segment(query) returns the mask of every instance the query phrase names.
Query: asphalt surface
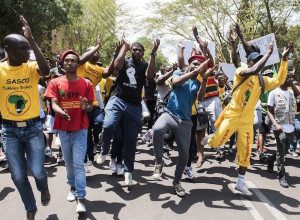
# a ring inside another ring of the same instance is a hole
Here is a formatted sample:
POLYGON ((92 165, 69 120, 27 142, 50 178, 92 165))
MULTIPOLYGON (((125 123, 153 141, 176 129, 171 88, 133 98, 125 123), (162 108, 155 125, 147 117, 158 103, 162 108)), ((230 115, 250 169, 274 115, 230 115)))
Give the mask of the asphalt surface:
MULTIPOLYGON (((289 188, 281 187, 275 173, 268 173, 266 165, 259 162, 258 155, 254 152, 257 146, 253 144, 253 150, 250 167, 246 175, 246 181, 253 195, 249 197, 244 197, 233 189, 237 179, 237 166, 234 161, 235 157, 225 154, 220 162, 214 159, 215 152, 205 147, 206 161, 200 169, 194 168, 196 160, 191 164, 196 177, 193 182, 186 179, 182 179, 182 185, 186 192, 186 196, 182 198, 175 195, 172 183, 177 157, 176 147, 171 153, 171 160, 165 160, 165 165, 161 179, 156 181, 151 177, 154 164, 153 146, 146 144, 141 144, 140 136, 136 154, 135 170, 133 174, 133 186, 129 189, 125 186, 124 178, 113 175, 108 166, 108 160, 102 165, 90 166, 91 173, 87 174, 87 194, 85 203, 87 211, 84 215, 75 214, 76 203, 66 201, 69 187, 66 183, 66 171, 63 164, 57 164, 55 157, 46 159, 45 167, 48 173, 49 188, 51 195, 51 203, 44 208, 40 203, 40 194, 37 190, 32 176, 29 177, 37 202, 38 211, 36 219, 45 219, 52 220, 61 219, 65 220, 80 219, 165 219, 220 219, 224 220, 247 219, 300 219, 300 168, 300 158, 293 158, 287 154, 286 161, 286 169, 288 176, 289 188)), ((0 163, 0 220, 24 219, 25 209, 18 193, 10 177, 9 171, 3 168, 4 163, 0 163)), ((275 144, 269 144, 268 153, 274 152, 275 144)), ((53 156, 57 153, 58 149, 54 147, 53 156)))

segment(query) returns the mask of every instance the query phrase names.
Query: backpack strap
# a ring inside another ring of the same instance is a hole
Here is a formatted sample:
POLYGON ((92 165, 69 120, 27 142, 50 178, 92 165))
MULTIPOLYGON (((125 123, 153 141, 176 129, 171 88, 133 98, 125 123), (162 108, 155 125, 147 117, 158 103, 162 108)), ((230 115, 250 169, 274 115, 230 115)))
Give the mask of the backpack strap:
POLYGON ((236 89, 245 82, 248 78, 249 77, 244 77, 246 78, 243 78, 241 82, 234 88, 233 87, 232 94, 233 94, 236 89))
POLYGON ((265 84, 264 82, 262 73, 260 73, 258 74, 259 80, 259 81, 261 88, 261 92, 260 97, 264 94, 265 84))

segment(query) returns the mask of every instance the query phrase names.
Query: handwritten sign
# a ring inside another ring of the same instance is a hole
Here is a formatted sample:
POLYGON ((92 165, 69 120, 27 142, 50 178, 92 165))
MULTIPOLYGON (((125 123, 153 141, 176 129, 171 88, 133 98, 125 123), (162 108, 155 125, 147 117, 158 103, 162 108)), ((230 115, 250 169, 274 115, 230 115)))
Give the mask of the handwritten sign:
MULTIPOLYGON (((266 54, 268 50, 269 44, 272 40, 273 36, 275 39, 274 33, 271 33, 271 34, 249 41, 249 43, 251 43, 259 47, 260 49, 260 53, 261 55, 265 55, 266 54)), ((269 58, 265 66, 269 66, 280 62, 276 40, 274 42, 274 47, 272 55, 269 58)), ((247 63, 246 53, 244 49, 242 44, 239 44, 238 47, 239 52, 241 61, 247 63)))
POLYGON ((219 68, 222 67, 223 72, 226 74, 230 82, 232 80, 233 82, 235 74, 236 70, 236 66, 235 68, 234 64, 221 63, 220 61, 219 66, 219 68))

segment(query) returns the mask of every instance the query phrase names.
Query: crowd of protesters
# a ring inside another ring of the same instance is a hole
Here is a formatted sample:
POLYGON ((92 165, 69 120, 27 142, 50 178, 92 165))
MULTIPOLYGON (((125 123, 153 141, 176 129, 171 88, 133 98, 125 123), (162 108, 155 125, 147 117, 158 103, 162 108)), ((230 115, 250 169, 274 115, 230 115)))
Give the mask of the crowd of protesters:
POLYGON ((41 194, 41 204, 47 206, 52 198, 48 188, 47 173, 44 167, 45 157, 53 157, 52 145, 58 146, 57 163, 65 162, 67 182, 70 186, 66 201, 77 201, 76 213, 86 212, 84 201, 86 194, 86 173, 92 172, 88 168, 95 163, 102 165, 110 154, 109 169, 118 175, 124 175, 126 185, 131 187, 133 178, 135 157, 138 135, 142 133, 143 124, 147 126, 147 130, 142 139, 144 143, 152 142, 154 150, 154 162, 153 179, 159 179, 163 173, 164 160, 169 160, 173 149, 178 150, 178 160, 175 170, 173 184, 175 193, 182 198, 186 193, 180 182, 183 174, 190 179, 194 179, 195 175, 192 168, 192 158, 198 158, 194 168, 200 169, 205 161, 204 145, 216 149, 215 159, 220 161, 225 154, 225 145, 229 139, 228 155, 235 155, 233 148, 236 142, 236 161, 239 167, 237 183, 235 189, 248 196, 252 194, 245 184, 245 174, 250 161, 253 142, 257 140, 257 149, 260 161, 267 164, 267 170, 272 172, 276 160, 279 182, 282 187, 289 187, 284 166, 286 153, 297 158, 297 145, 299 138, 300 125, 297 105, 300 93, 299 83, 295 78, 296 70, 288 68, 287 56, 294 46, 292 41, 284 48, 279 70, 269 69, 264 66, 273 52, 274 39, 270 44, 266 54, 260 55, 260 48, 247 42, 244 38, 238 24, 233 28, 240 39, 247 54, 247 65, 239 65, 236 50, 236 39, 234 31, 230 31, 232 61, 237 68, 233 82, 229 80, 227 74, 216 65, 206 42, 201 39, 195 26, 191 29, 201 51, 194 49, 186 65, 183 44, 178 42, 178 62, 168 66, 161 66, 160 71, 155 74, 155 57, 160 44, 159 38, 154 41, 149 61, 144 60, 144 46, 137 42, 130 44, 124 34, 116 47, 109 66, 103 68, 99 54, 102 44, 101 35, 98 36, 96 46, 89 47, 80 57, 75 50, 66 50, 53 61, 46 60, 35 41, 25 17, 19 16, 23 25, 24 35, 10 34, 5 37, 3 42, 8 57, 0 62, 0 107, 2 123, 0 157, 0 162, 5 161, 15 185, 18 190, 27 212, 26 219, 34 219, 37 211, 36 201, 27 174, 27 164, 41 194), (276 152, 267 157, 266 151, 267 137, 272 131, 275 137, 277 148, 276 152), (29 48, 33 50, 36 61, 29 60, 29 48))

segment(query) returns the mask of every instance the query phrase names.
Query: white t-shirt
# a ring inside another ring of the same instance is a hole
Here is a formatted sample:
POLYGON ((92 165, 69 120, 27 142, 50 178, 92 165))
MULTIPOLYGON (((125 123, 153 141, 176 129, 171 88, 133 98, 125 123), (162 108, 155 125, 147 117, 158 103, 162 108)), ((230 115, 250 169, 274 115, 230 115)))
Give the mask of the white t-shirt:
MULTIPOLYGON (((157 93, 158 93, 157 97, 159 100, 163 100, 164 98, 167 94, 170 89, 169 84, 167 79, 162 85, 156 85, 157 89, 157 93)), ((161 75, 160 71, 159 73, 157 73, 158 76, 162 76, 161 75)))
POLYGON ((43 117, 44 119, 46 115, 45 114, 43 110, 42 102, 41 98, 43 90, 43 85, 42 87, 39 83, 38 85, 39 94, 40 104, 40 116, 41 120, 43 117))
MULTIPOLYGON (((281 88, 276 88, 276 89, 270 92, 268 99, 267 105, 273 107, 275 104, 275 98, 274 93, 278 91, 282 93, 285 97, 289 105, 289 99, 290 91, 287 89, 286 91, 279 89, 281 88)), ((291 124, 284 124, 282 125, 281 125, 283 129, 283 132, 288 133, 290 133, 294 131, 294 126, 291 124)), ((275 130, 274 124, 273 126, 272 124, 272 129, 275 130)))
POLYGON ((101 86, 100 88, 99 83, 95 88, 95 96, 97 97, 95 97, 98 103, 100 108, 103 109, 104 109, 104 106, 101 94, 101 86))

